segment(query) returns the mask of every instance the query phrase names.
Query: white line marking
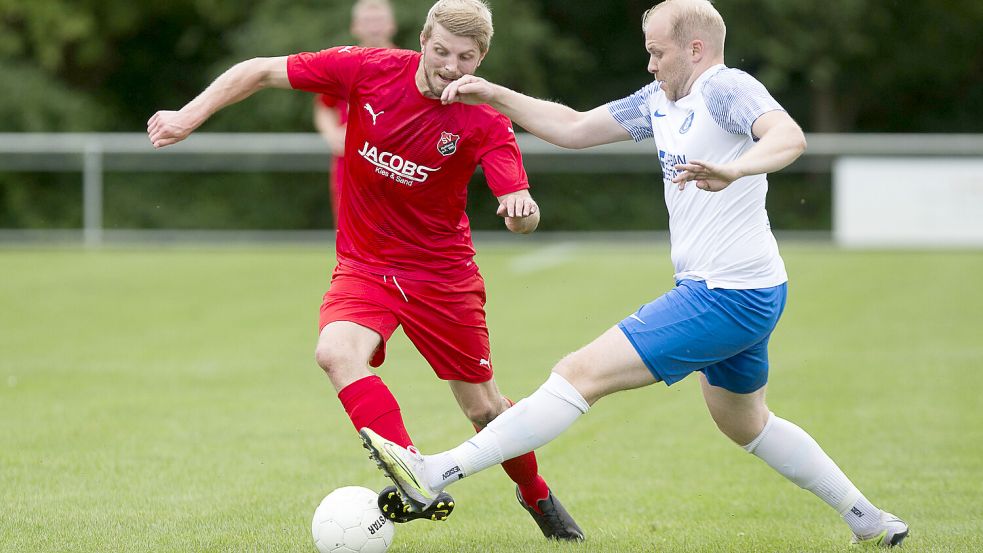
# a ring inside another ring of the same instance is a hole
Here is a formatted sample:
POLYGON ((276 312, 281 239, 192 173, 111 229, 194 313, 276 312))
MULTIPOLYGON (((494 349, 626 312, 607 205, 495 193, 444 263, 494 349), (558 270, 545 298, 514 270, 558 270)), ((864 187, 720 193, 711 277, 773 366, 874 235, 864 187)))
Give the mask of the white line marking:
POLYGON ((571 260, 579 246, 573 242, 564 242, 542 247, 512 259, 509 265, 510 272, 518 274, 526 274, 535 273, 562 265, 571 260))

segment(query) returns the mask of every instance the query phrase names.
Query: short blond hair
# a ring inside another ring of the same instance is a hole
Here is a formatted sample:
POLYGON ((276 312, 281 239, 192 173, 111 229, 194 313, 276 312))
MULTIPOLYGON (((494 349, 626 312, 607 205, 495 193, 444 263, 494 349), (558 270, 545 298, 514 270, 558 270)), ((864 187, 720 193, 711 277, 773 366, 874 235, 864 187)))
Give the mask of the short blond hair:
POLYGON ((493 34, 492 16, 489 6, 482 0, 439 0, 430 8, 421 35, 424 42, 432 36, 434 26, 438 24, 454 35, 473 39, 477 44, 480 54, 484 55, 488 52, 493 34))
POLYGON ((701 39, 709 49, 717 53, 723 53, 726 34, 726 26, 722 17, 709 0, 664 0, 643 13, 642 20, 643 30, 651 15, 666 8, 672 8, 670 24, 673 39, 681 46, 685 46, 689 42, 696 39, 701 39))

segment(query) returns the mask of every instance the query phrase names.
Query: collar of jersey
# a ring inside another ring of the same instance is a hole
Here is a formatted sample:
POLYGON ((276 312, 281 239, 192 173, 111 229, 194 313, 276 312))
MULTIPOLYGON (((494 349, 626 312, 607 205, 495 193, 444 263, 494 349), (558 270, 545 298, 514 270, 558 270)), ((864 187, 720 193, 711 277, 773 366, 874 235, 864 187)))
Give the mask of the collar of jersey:
POLYGON ((720 71, 727 68, 724 64, 716 64, 706 69, 694 82, 690 90, 689 94, 673 102, 676 105, 687 104, 693 100, 690 99, 698 96, 693 93, 698 91, 708 79, 720 71))

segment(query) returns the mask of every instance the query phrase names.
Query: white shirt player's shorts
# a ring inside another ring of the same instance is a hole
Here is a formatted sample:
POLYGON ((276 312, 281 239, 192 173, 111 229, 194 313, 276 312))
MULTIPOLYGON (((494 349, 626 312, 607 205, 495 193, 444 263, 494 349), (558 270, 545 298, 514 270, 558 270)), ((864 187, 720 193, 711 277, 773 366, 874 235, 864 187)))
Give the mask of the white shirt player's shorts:
POLYGON ((710 384, 741 394, 754 392, 767 383, 769 365, 767 350, 768 341, 784 309, 787 296, 787 283, 769 288, 743 290, 729 289, 708 289, 704 281, 683 280, 674 288, 623 320, 618 324, 654 376, 669 386, 695 371, 703 371, 710 384))

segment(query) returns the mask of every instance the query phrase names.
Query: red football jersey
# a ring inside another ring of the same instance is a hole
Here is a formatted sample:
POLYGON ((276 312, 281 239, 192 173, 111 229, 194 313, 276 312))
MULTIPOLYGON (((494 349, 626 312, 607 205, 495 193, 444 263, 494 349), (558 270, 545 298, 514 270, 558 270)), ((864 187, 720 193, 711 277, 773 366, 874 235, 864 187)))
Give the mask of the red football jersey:
POLYGON ((509 119, 489 107, 460 104, 442 105, 439 100, 424 97, 415 84, 415 75, 422 57, 418 52, 345 46, 314 53, 302 53, 288 57, 288 77, 293 88, 332 96, 347 101, 350 107, 345 147, 347 168, 342 183, 337 239, 338 262, 373 273, 434 281, 456 280, 476 272, 469 220, 466 215, 467 186, 478 164, 482 165, 489 188, 497 196, 529 188, 528 180, 509 119))

